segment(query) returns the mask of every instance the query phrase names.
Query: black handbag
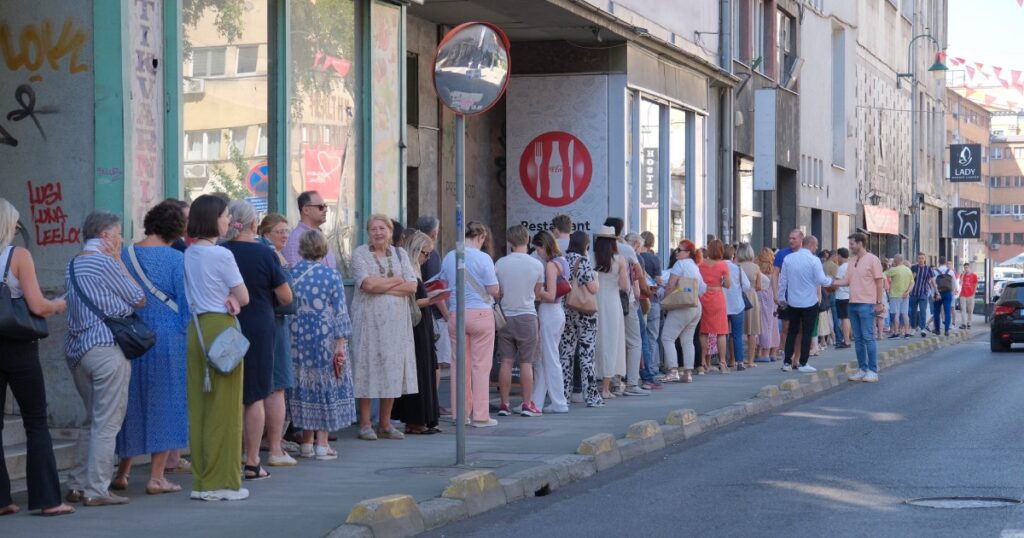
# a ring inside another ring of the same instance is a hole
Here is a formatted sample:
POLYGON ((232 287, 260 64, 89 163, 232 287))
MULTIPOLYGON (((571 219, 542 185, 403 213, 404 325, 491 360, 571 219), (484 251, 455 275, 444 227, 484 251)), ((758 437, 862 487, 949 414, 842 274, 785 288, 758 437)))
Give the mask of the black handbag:
POLYGON ((630 309, 629 308, 629 296, 627 292, 620 290, 619 292, 619 296, 622 307, 623 313, 624 316, 628 317, 630 309))
POLYGON ((153 330, 134 312, 125 317, 118 317, 106 316, 82 291, 75 276, 74 261, 73 259, 70 265, 70 275, 72 284, 77 295, 84 305, 100 318, 111 332, 116 343, 127 359, 131 360, 139 357, 153 347, 156 341, 156 336, 153 330))
POLYGON ((0 338, 15 341, 33 341, 48 337, 48 327, 45 319, 34 314, 30 311, 24 297, 13 298, 7 280, 14 253, 14 246, 9 246, 8 257, 0 284, 0 338))

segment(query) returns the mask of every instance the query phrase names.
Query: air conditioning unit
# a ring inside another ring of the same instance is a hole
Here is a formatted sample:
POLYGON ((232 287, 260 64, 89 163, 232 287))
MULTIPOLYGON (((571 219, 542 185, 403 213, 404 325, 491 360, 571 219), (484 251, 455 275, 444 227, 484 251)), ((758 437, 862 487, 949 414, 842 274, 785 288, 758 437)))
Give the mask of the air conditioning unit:
POLYGON ((1001 246, 999 243, 994 243, 990 245, 991 250, 999 250, 1001 246))
POLYGON ((183 94, 187 96, 190 95, 202 95, 205 91, 205 79, 183 77, 183 94))
POLYGON ((193 164, 184 166, 184 172, 183 177, 188 178, 196 179, 199 178, 206 178, 208 174, 208 165, 204 164, 193 164))

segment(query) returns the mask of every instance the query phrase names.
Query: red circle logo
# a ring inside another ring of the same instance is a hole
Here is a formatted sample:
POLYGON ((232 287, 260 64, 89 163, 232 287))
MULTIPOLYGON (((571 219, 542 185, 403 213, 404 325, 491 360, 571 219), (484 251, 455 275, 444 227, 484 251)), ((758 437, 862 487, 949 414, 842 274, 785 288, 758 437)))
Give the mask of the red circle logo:
POLYGON ((551 131, 539 135, 526 145, 520 160, 520 180, 525 190, 531 198, 546 206, 555 207, 565 206, 579 199, 589 186, 592 175, 592 162, 590 154, 583 142, 570 133, 559 131, 551 131))

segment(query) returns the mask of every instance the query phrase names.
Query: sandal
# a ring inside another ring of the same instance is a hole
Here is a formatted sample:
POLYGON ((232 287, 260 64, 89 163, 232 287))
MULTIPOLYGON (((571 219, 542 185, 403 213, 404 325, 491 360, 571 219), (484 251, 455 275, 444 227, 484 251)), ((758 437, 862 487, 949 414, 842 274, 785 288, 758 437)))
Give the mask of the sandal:
POLYGON ((263 480, 271 476, 268 472, 263 469, 261 465, 258 464, 253 466, 248 465, 244 465, 244 480, 249 481, 263 480))
POLYGON ((316 445, 315 448, 316 460, 324 461, 337 459, 337 452, 333 448, 328 445, 316 445))
POLYGON ((189 461, 184 459, 180 459, 177 465, 173 467, 165 468, 165 473, 188 474, 192 474, 192 467, 189 461))
POLYGON ((435 426, 434 427, 426 428, 428 429, 421 433, 425 434, 423 435, 430 435, 434 434, 443 433, 443 430, 435 426))
POLYGON ((15 504, 11 504, 0 509, 0 516, 3 516, 15 514, 20 511, 19 507, 15 504))
POLYGON ((41 510, 35 514, 41 517, 53 517, 74 514, 76 510, 72 507, 65 504, 62 504, 55 507, 46 508, 41 510))
POLYGON ((299 456, 303 458, 314 458, 315 456, 314 448, 312 443, 301 443, 300 446, 300 451, 299 456))
POLYGON ((127 489, 128 485, 129 475, 125 475, 123 476, 116 476, 110 484, 109 489, 111 490, 122 491, 127 489))
POLYGON ((172 493, 181 491, 182 487, 165 479, 158 480, 150 480, 147 484, 145 490, 148 495, 155 495, 167 493, 172 493))

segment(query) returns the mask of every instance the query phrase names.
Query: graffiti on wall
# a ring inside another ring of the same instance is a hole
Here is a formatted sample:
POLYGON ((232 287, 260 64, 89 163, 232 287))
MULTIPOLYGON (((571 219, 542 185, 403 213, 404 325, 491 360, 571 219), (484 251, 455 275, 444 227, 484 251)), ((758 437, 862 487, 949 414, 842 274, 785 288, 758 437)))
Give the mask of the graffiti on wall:
POLYGON ((133 0, 130 9, 131 16, 130 37, 132 48, 130 53, 132 69, 130 75, 132 89, 131 96, 131 107, 132 113, 130 158, 132 163, 132 201, 131 208, 136 236, 141 235, 145 213, 163 197, 163 160, 161 135, 163 127, 163 79, 158 57, 163 37, 160 16, 162 2, 155 0, 133 0))
POLYGON ((40 185, 35 185, 28 180, 27 187, 36 244, 40 246, 68 244, 78 244, 81 239, 79 229, 68 225, 68 215, 62 204, 64 199, 62 186, 60 182, 53 182, 40 185))

